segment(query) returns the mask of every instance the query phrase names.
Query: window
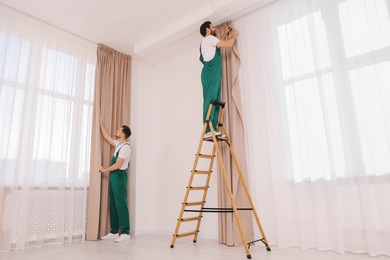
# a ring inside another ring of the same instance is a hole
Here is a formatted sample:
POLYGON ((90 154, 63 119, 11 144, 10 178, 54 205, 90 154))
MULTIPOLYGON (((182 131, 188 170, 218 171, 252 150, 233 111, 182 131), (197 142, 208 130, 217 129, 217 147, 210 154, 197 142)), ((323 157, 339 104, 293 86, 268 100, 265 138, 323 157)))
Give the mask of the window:
POLYGON ((305 179, 329 179, 333 177, 355 176, 360 174, 379 175, 390 173, 390 106, 388 101, 390 97, 390 29, 389 8, 385 0, 345 0, 330 8, 320 7, 313 13, 303 15, 278 27, 278 34, 282 71, 282 79, 285 95, 285 106, 287 113, 289 131, 290 149, 294 172, 294 181, 299 182, 305 179), (339 14, 335 16, 328 13, 339 14))
POLYGON ((32 50, 32 44, 28 40, 0 31, 0 125, 0 170, 5 176, 5 184, 16 183, 23 183, 22 179, 15 175, 18 160, 21 154, 30 158, 32 170, 31 179, 31 185, 38 186, 44 184, 49 186, 66 185, 84 185, 88 183, 89 169, 90 140, 92 115, 95 61, 81 58, 76 54, 68 51, 55 49, 45 46, 39 50, 32 50), (31 58, 36 58, 39 62, 32 63, 31 58), (32 148, 31 151, 26 151, 30 144, 32 148), (39 56, 33 57, 33 53, 39 53, 39 56), (28 115, 33 115, 29 119, 28 115))
POLYGON ((0 127, 0 155, 0 171, 4 176, 4 182, 9 184, 12 180, 11 175, 15 172, 16 162, 19 149, 19 140, 21 132, 23 115, 23 110, 25 102, 25 95, 27 87, 28 69, 28 65, 30 61, 31 43, 21 38, 0 31, 0 127))

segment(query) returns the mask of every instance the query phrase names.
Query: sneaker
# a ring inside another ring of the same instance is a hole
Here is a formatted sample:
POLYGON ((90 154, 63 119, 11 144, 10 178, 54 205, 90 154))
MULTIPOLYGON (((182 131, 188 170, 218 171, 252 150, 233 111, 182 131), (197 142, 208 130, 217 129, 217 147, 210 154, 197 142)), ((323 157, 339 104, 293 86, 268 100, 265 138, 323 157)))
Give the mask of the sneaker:
MULTIPOLYGON (((204 138, 211 138, 212 137, 212 133, 210 130, 209 132, 205 134, 204 138)), ((216 136, 220 136, 221 134, 221 132, 214 131, 215 135, 216 136)))
POLYGON ((100 238, 103 240, 110 240, 115 239, 119 237, 118 234, 119 233, 113 234, 114 233, 110 233, 100 238))
POLYGON ((121 242, 126 240, 130 240, 130 235, 128 234, 121 234, 121 235, 113 241, 117 242, 121 242))

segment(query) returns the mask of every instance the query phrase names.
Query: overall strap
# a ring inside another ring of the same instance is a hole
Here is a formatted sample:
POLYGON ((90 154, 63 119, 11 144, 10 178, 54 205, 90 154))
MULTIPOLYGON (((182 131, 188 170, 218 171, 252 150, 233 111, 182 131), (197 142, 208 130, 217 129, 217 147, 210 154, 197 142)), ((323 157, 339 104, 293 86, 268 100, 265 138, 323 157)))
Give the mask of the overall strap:
POLYGON ((119 153, 123 146, 127 145, 131 146, 127 143, 126 143, 122 145, 118 150, 115 156, 116 157, 118 157, 119 153))

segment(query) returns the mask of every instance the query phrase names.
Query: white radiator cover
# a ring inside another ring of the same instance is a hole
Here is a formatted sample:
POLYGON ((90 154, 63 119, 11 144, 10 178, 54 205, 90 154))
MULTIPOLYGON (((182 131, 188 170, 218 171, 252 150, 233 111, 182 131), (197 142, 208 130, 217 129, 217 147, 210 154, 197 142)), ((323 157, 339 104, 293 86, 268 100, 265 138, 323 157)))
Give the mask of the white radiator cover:
POLYGON ((5 202, 3 209, 5 209, 2 222, 2 233, 10 239, 14 244, 20 236, 25 236, 25 241, 53 240, 68 241, 76 239, 84 240, 85 234, 87 202, 87 189, 54 189, 40 189, 28 190, 20 189, 4 194, 5 202))

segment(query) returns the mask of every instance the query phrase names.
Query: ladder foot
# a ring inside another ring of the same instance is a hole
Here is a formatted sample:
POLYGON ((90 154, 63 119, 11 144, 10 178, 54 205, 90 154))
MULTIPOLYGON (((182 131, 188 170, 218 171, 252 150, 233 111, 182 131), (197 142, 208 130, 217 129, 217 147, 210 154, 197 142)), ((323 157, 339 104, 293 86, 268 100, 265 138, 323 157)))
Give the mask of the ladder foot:
POLYGON ((267 251, 271 251, 271 248, 270 247, 266 247, 266 249, 267 251))
POLYGON ((251 255, 247 255, 247 259, 252 259, 251 255))
POLYGON ((174 244, 173 246, 171 243, 170 248, 174 248, 174 244))
POLYGON ((193 243, 196 243, 197 241, 198 240, 193 240, 193 243))

